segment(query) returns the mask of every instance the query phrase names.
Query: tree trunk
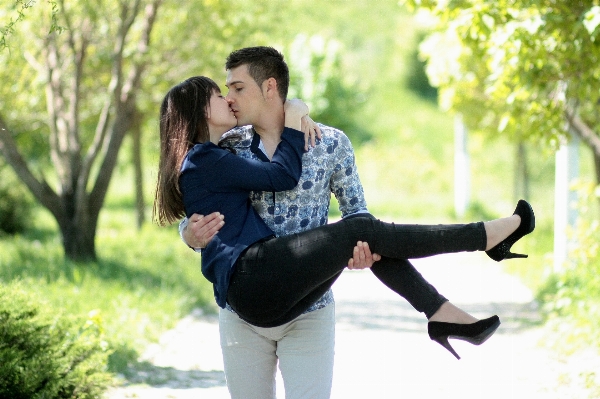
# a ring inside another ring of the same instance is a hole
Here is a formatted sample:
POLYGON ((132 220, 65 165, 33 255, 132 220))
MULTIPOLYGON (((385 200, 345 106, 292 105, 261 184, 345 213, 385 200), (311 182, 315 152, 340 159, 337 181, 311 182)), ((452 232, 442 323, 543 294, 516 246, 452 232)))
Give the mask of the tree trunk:
MULTIPOLYGON (((600 185, 600 154, 595 152, 593 152, 594 161, 596 177, 596 184, 599 185, 600 185)), ((600 208, 600 197, 598 197, 598 204, 600 208)))
POLYGON ((58 212, 52 211, 58 224, 61 235, 65 256, 70 260, 78 262, 89 262, 97 260, 95 248, 95 237, 99 213, 91 205, 87 195, 82 198, 76 199, 78 197, 72 193, 55 196, 52 201, 57 205, 48 208, 58 210, 58 212))
MULTIPOLYGON (((594 158, 597 185, 600 184, 600 136, 574 112, 568 109, 567 109, 565 113, 566 118, 572 129, 572 132, 578 136, 591 150, 594 158)), ((599 208, 600 206, 600 198, 599 200, 599 208)))
POLYGON ((526 147, 524 143, 520 142, 517 147, 516 160, 514 191, 515 201, 521 198, 527 199, 530 198, 530 190, 529 177, 527 155, 526 147))
POLYGON ((137 217, 137 226, 140 230, 145 220, 145 209, 143 187, 143 176, 141 143, 142 141, 141 116, 139 110, 136 110, 133 125, 131 130, 133 142, 133 157, 132 155, 134 170, 134 181, 137 217))
POLYGON ((88 262, 97 260, 95 248, 95 238, 97 218, 85 217, 75 217, 68 219, 66 217, 59 221, 59 225, 61 232, 65 254, 68 259, 78 262, 88 262))

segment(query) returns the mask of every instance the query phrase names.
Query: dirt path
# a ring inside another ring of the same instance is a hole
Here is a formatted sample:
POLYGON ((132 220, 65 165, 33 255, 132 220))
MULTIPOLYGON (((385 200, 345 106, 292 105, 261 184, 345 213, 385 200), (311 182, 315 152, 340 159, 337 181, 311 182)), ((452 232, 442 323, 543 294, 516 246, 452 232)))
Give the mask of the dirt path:
MULTIPOLYGON (((388 290, 368 271, 345 272, 334 287, 337 325, 335 366, 332 399, 363 398, 432 398, 436 397, 468 399, 484 397, 488 399, 498 398, 583 399, 592 395, 585 387, 586 379, 599 378, 600 357, 591 351, 563 358, 544 345, 548 329, 538 326, 539 316, 530 291, 515 278, 502 272, 500 266, 477 254, 455 254, 414 261, 417 268, 448 298, 477 317, 499 314, 502 322, 499 331, 480 348, 457 340, 450 341, 462 358, 459 362, 451 354, 428 338, 425 318, 404 301, 388 290)), ((175 329, 166 333, 159 344, 151 346, 143 356, 155 366, 139 376, 142 383, 111 390, 105 399, 139 398, 158 399, 228 399, 218 340, 218 328, 215 316, 203 316, 198 313, 184 318, 175 329)), ((278 379, 278 398, 284 398, 283 384, 278 379)))

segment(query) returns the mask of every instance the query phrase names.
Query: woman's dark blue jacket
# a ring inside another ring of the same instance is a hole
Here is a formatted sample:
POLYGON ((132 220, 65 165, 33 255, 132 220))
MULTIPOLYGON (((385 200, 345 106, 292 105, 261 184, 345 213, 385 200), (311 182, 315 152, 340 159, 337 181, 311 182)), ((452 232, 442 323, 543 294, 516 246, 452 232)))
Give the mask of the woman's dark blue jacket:
POLYGON ((285 128, 271 162, 265 162, 242 158, 210 142, 195 145, 188 153, 182 165, 179 184, 183 199, 185 211, 188 218, 194 213, 205 215, 219 211, 224 217, 225 224, 202 252, 202 273, 213 285, 216 302, 221 308, 225 307, 229 282, 237 259, 246 248, 258 241, 274 234, 252 207, 249 198, 249 191, 284 191, 292 189, 297 185, 302 171, 302 158, 304 143, 304 134, 293 129, 285 128))

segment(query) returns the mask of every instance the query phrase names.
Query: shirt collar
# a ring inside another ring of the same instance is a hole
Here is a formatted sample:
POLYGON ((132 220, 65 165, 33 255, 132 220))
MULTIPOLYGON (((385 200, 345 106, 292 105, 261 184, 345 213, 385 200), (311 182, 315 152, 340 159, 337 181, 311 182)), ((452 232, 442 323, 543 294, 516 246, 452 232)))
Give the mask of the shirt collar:
POLYGON ((266 156, 266 152, 263 144, 260 138, 260 134, 259 136, 253 128, 252 130, 253 136, 251 146, 251 151, 262 161, 268 162, 270 161, 268 157, 266 156))

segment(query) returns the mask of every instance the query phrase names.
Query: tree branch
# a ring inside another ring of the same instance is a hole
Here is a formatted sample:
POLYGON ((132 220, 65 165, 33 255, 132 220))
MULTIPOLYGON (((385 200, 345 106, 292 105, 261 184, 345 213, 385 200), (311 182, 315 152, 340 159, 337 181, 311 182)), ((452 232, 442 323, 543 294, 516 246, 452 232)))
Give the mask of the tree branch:
POLYGON ((600 137, 596 134, 594 130, 587 125, 573 110, 566 109, 564 113, 567 121, 575 134, 591 148, 594 153, 596 157, 600 157, 600 137))
MULTIPOLYGON (((138 52, 120 96, 117 100, 118 107, 117 107, 115 119, 102 166, 100 168, 91 196, 95 199, 105 195, 116 161, 120 144, 125 134, 129 129, 132 123, 136 108, 136 95, 140 87, 141 77, 147 62, 146 55, 148 51, 151 37, 151 32, 155 22, 159 6, 162 4, 163 0, 154 0, 152 3, 147 5, 145 9, 145 15, 143 23, 142 33, 137 44, 138 52)), ((95 206, 95 211, 99 212, 102 201, 98 201, 95 206)))
POLYGON ((48 209, 52 212, 58 220, 62 213, 58 196, 43 178, 39 181, 33 174, 29 168, 28 165, 19 152, 11 132, 8 128, 2 116, 0 114, 0 151, 4 156, 9 165, 11 166, 17 175, 25 184, 37 200, 48 209))
POLYGON ((113 65, 111 75, 111 80, 107 89, 108 96, 102 109, 96 127, 93 141, 87 152, 85 157, 82 162, 82 166, 81 177, 87 181, 93 165, 98 156, 102 153, 106 154, 109 140, 106 136, 108 129, 113 104, 117 104, 116 108, 118 111, 123 86, 122 81, 123 54, 127 35, 134 22, 140 7, 140 0, 137 0, 133 6, 134 12, 130 13, 126 3, 121 3, 120 24, 113 51, 113 65))

